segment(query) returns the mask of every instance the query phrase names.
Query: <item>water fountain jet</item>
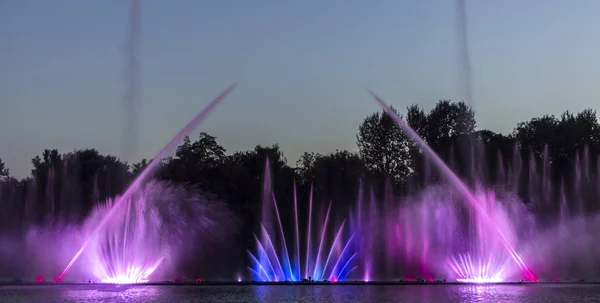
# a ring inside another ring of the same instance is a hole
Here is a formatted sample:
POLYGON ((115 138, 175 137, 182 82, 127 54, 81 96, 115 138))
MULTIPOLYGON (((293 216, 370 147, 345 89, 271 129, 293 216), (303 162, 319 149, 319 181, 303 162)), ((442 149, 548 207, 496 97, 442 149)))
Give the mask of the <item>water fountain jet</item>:
MULTIPOLYGON (((485 209, 480 204, 480 202, 471 191, 460 179, 429 146, 403 119, 394 112, 392 108, 385 103, 380 97, 370 90, 367 91, 373 98, 397 124, 425 153, 442 174, 466 199, 470 207, 472 207, 488 226, 494 230, 504 246, 514 261, 519 267, 527 279, 531 281, 538 281, 537 277, 524 263, 519 255, 512 246, 502 231, 489 216, 485 209)), ((462 277, 465 279, 488 280, 484 277, 476 276, 474 277, 462 277)))
POLYGON ((121 201, 129 199, 142 185, 154 171, 162 159, 170 153, 184 137, 202 122, 216 107, 237 85, 235 82, 210 103, 197 115, 165 146, 139 175, 127 189, 123 195, 117 200, 106 214, 103 220, 101 220, 93 231, 89 234, 87 239, 68 264, 56 280, 59 282, 62 281, 69 270, 90 243, 91 239, 94 239, 108 221, 115 214, 119 207, 121 201))
MULTIPOLYGON (((265 199, 262 203, 269 203, 273 208, 276 218, 279 237, 272 237, 264 225, 270 223, 264 218, 260 226, 261 230, 260 238, 255 234, 255 238, 258 252, 255 254, 248 250, 253 267, 249 267, 255 278, 261 281, 277 282, 288 281, 315 280, 342 281, 357 267, 351 267, 352 263, 356 257, 356 253, 350 255, 355 236, 355 232, 346 229, 345 219, 336 230, 332 242, 328 237, 328 229, 330 225, 331 201, 328 206, 324 221, 320 227, 318 242, 318 249, 315 256, 311 248, 313 216, 313 187, 311 186, 309 201, 309 210, 307 220, 306 254, 302 259, 300 255, 300 240, 297 193, 294 183, 293 212, 293 230, 295 250, 289 249, 280 212, 276 198, 272 191, 270 195, 271 199, 265 199), (281 241, 280 253, 277 252, 275 241, 281 241), (337 246, 343 247, 340 252, 336 253, 337 246), (294 251, 295 256, 290 256, 290 251, 294 251), (300 263, 300 259, 304 260, 304 264, 300 263), (328 250, 326 245, 330 245, 328 250), (345 237, 346 233, 350 236, 345 237)), ((269 165, 267 160, 264 183, 265 189, 269 189, 270 180, 269 165)), ((263 216, 268 217, 270 208, 263 208, 263 216)))

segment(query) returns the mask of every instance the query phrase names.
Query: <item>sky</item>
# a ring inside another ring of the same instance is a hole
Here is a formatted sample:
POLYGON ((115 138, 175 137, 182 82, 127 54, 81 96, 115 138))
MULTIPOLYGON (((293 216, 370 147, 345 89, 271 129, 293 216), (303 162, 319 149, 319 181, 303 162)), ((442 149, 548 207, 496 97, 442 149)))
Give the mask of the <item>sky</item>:
MULTIPOLYGON (((340 149, 356 150, 356 132, 364 117, 380 109, 365 91, 368 87, 401 111, 415 102, 428 111, 440 99, 461 100, 465 98, 464 82, 465 66, 460 63, 456 2, 452 0, 326 0, 283 1, 277 0, 181 0, 177 1, 141 0, 141 57, 142 103, 140 107, 136 153, 126 160, 130 162, 152 157, 191 119, 230 84, 239 81, 239 86, 191 135, 192 139, 201 131, 211 133, 230 152, 279 143, 291 166, 304 151, 327 153, 340 149)), ((1 0, 0 5, 0 156, 17 178, 29 175, 32 159, 46 149, 57 149, 63 153, 84 148, 96 148, 103 153, 122 157, 123 110, 122 96, 126 87, 125 43, 128 32, 130 2, 125 0, 82 1, 78 0, 1 0)), ((507 134, 519 122, 538 116, 600 107, 600 49, 600 0, 579 0, 576 4, 567 0, 466 0, 468 35, 472 77, 473 107, 480 127, 507 134)))

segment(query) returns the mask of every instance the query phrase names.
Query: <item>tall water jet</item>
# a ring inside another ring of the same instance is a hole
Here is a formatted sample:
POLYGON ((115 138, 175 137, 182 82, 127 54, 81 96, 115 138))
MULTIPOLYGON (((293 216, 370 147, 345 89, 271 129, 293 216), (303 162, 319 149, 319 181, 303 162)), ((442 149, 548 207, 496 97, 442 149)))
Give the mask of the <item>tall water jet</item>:
POLYGON ((215 99, 210 103, 196 116, 158 153, 148 165, 133 182, 119 199, 114 202, 110 209, 103 218, 89 235, 87 239, 57 279, 57 281, 62 281, 69 270, 86 248, 92 239, 96 238, 97 234, 103 230, 104 226, 118 210, 120 206, 120 201, 130 199, 130 196, 135 193, 150 176, 161 162, 163 158, 169 154, 189 132, 199 125, 216 106, 236 87, 237 83, 235 83, 224 91, 215 99))
MULTIPOLYGON (((494 234, 503 245, 506 250, 523 273, 526 279, 535 281, 539 280, 525 264, 513 247, 504 231, 494 221, 472 192, 416 132, 401 118, 373 92, 368 91, 374 99, 385 111, 402 129, 424 152, 434 165, 439 169, 441 173, 466 199, 470 208, 475 210, 476 214, 483 224, 495 232, 494 234)), ((460 276, 461 281, 469 282, 476 281, 480 282, 487 281, 492 281, 492 277, 485 277, 477 276, 460 276)), ((465 270, 464 273, 476 273, 480 271, 471 271, 465 270)), ((476 256, 476 258, 487 258, 487 256, 476 256)), ((468 268, 469 264, 464 263, 468 268)))
POLYGON ((140 40, 140 32, 141 28, 140 15, 140 4, 139 0, 132 0, 130 12, 129 29, 126 45, 126 61, 125 80, 126 86, 122 101, 124 108, 122 140, 123 158, 128 159, 135 154, 137 146, 138 129, 138 113, 141 103, 141 90, 140 53, 141 49, 140 40))
POLYGON ((465 102, 472 107, 472 84, 471 73, 472 73, 468 39, 467 24, 467 20, 465 0, 457 0, 457 20, 458 42, 460 79, 463 82, 465 102))
MULTIPOLYGON (((274 232, 272 222, 272 207, 271 203, 272 193, 272 178, 270 166, 270 160, 268 155, 265 160, 265 167, 262 185, 261 200, 261 212, 260 214, 262 222, 265 222, 265 227, 267 232, 261 233, 259 237, 262 242, 268 241, 269 234, 273 234, 274 232)), ((266 252, 261 250, 257 254, 259 264, 265 264, 265 262, 269 262, 269 257, 266 252)))

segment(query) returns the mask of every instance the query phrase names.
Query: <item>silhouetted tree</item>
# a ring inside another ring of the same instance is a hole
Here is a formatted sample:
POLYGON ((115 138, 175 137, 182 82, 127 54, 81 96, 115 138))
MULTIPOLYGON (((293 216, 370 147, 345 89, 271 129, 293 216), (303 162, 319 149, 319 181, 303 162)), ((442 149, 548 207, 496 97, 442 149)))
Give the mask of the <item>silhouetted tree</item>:
POLYGON ((262 190, 262 184, 265 174, 265 165, 268 158, 269 160, 273 190, 278 197, 283 193, 290 193, 292 188, 295 175, 294 170, 287 165, 287 160, 278 144, 275 144, 269 147, 257 145, 254 150, 237 152, 230 156, 229 160, 238 165, 242 168, 251 187, 246 194, 251 193, 249 196, 256 200, 251 203, 258 203, 263 195, 262 190))
MULTIPOLYGON (((353 153, 346 151, 338 151, 325 155, 317 155, 313 164, 310 175, 315 179, 310 180, 310 183, 314 184, 316 195, 318 201, 333 201, 334 204, 341 205, 350 205, 356 200, 359 187, 361 180, 368 176, 367 169, 364 163, 358 154, 353 153)), ((307 180, 303 183, 308 183, 307 180)))
POLYGON ((422 138, 426 140, 428 133, 427 134, 428 128, 428 117, 424 110, 417 105, 413 104, 407 108, 407 114, 406 121, 422 138))
POLYGON ((533 151, 535 153, 540 157, 543 152, 545 145, 553 145, 557 132, 559 121, 554 115, 546 115, 539 118, 534 118, 526 122, 519 122, 512 135, 515 137, 521 148, 533 151))
POLYGON ((94 149, 79 150, 62 155, 55 150, 44 150, 41 157, 37 156, 33 158, 32 181, 35 187, 35 197, 29 197, 35 202, 34 217, 36 221, 44 221, 47 214, 53 214, 57 216, 71 217, 81 219, 88 213, 97 202, 101 202, 122 192, 129 181, 128 165, 112 156, 104 156, 94 149))
POLYGON ((500 134, 487 130, 476 131, 476 136, 484 147, 484 152, 487 165, 486 166, 488 173, 488 179, 492 182, 496 182, 500 176, 501 170, 506 170, 508 167, 509 161, 512 161, 512 155, 516 141, 513 137, 500 134))
POLYGON ((131 167, 131 172, 133 176, 136 176, 144 170, 152 161, 152 159, 148 160, 146 159, 142 159, 140 162, 136 163, 134 163, 131 167))
POLYGON ((296 163, 296 173, 298 176, 299 181, 299 185, 309 185, 313 182, 315 178, 314 171, 314 167, 316 159, 322 155, 312 152, 304 152, 298 159, 296 163))
MULTIPOLYGON (((456 154, 453 150, 460 147, 458 154, 464 155, 466 151, 463 146, 459 146, 458 142, 469 143, 466 139, 475 131, 476 125, 476 121, 473 110, 463 102, 453 102, 449 100, 440 100, 428 114, 415 103, 407 108, 407 116, 406 121, 441 158, 449 162, 451 157, 456 154)), ((422 185, 433 180, 434 174, 423 155, 420 147, 411 142, 410 146, 411 168, 412 173, 411 180, 417 184, 422 185)))
POLYGON ((597 151, 600 142, 600 126, 596 112, 591 109, 587 109, 575 115, 567 111, 559 119, 551 115, 546 115, 540 118, 534 118, 529 121, 519 123, 513 132, 513 134, 522 149, 531 150, 537 158, 541 158, 544 152, 545 146, 549 147, 551 157, 550 161, 556 164, 561 163, 564 165, 574 160, 577 153, 587 146, 597 151))
POLYGON ((424 140, 435 150, 440 151, 447 148, 450 138, 471 134, 475 131, 476 126, 476 122, 473 110, 463 102, 452 102, 449 100, 440 100, 427 116, 427 121, 424 140))
POLYGON ((409 146, 409 142, 402 130, 388 114, 384 112, 377 112, 367 117, 360 126, 357 136, 357 143, 360 155, 367 167, 383 177, 383 180, 388 178, 396 184, 398 184, 405 180, 409 172, 410 161, 409 146))
POLYGON ((9 176, 9 170, 6 166, 4 162, 3 162, 1 158, 0 159, 0 181, 9 176))

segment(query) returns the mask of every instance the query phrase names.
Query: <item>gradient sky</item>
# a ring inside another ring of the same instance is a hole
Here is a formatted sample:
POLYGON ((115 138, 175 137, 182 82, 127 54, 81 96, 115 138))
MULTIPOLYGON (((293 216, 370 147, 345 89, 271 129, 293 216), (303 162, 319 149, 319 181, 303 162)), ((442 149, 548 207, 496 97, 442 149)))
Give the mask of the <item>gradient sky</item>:
MULTIPOLYGON (((201 131, 212 133, 230 151, 253 148, 257 144, 280 143, 291 165, 303 151, 330 152, 339 149, 355 150, 355 133, 364 116, 379 109, 364 90, 368 86, 399 109, 416 102, 428 110, 440 98, 463 99, 457 37, 455 0, 313 0, 295 1, 261 0, 182 0, 176 1, 142 0, 142 107, 140 113, 138 151, 133 161, 153 157, 182 126, 231 83, 239 81, 240 85, 192 136, 201 131)), ((129 0, 84 1, 78 0, 2 0, 0 4, 0 155, 15 176, 24 177, 31 168, 30 159, 46 148, 58 148, 62 153, 81 148, 97 148, 103 153, 120 156, 121 144, 125 59, 124 43, 128 32, 129 0)), ((545 113, 558 114, 566 109, 577 111, 599 105, 600 87, 600 0, 497 0, 467 1, 468 26, 473 79, 473 101, 480 127, 507 133, 519 122, 545 113)))

